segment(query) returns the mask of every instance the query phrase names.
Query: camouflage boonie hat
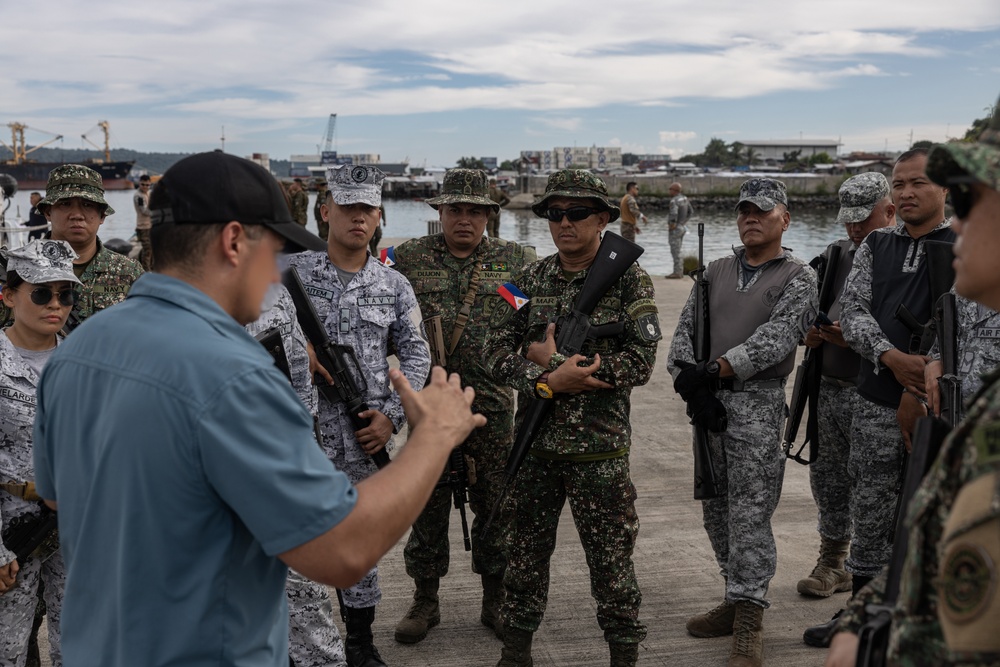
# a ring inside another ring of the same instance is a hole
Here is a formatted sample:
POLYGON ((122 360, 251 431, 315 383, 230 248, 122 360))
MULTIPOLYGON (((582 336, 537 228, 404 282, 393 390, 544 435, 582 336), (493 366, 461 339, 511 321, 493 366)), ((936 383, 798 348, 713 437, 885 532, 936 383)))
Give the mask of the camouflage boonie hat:
POLYGON ((8 272, 14 272, 26 282, 33 284, 42 284, 51 282, 64 281, 81 284, 73 269, 73 262, 78 256, 67 241, 35 239, 20 248, 9 251, 7 268, 8 272))
POLYGON ((39 202, 38 206, 50 206, 63 199, 78 197, 94 202, 105 207, 103 215, 112 215, 115 211, 104 198, 104 189, 101 175, 94 170, 85 166, 72 164, 57 167, 50 172, 47 183, 45 197, 39 202))
POLYGON ((836 219, 837 224, 850 224, 861 223, 868 219, 877 204, 888 196, 890 191, 889 183, 883 174, 876 172, 866 172, 852 177, 845 181, 841 186, 839 190, 840 210, 836 219))
POLYGON ((741 185, 739 196, 735 209, 739 209, 740 204, 747 201, 756 205, 763 211, 770 211, 779 203, 787 208, 788 203, 785 184, 779 180, 767 178, 754 178, 746 181, 741 185))
POLYGON ((1000 191, 1000 98, 993 111, 990 123, 975 142, 951 141, 946 144, 935 146, 929 154, 926 172, 929 178, 936 183, 946 186, 959 182, 980 181, 992 189, 1000 191))
POLYGON ((464 203, 486 206, 498 213, 501 206, 489 198, 489 186, 488 177, 485 171, 477 169, 458 168, 449 170, 445 173, 440 195, 425 201, 436 210, 441 204, 464 203))
POLYGON ((334 203, 344 206, 361 203, 376 207, 381 206, 382 187, 386 174, 376 167, 369 165, 342 165, 329 167, 327 171, 327 181, 334 203))
POLYGON ((608 191, 604 181, 589 171, 574 169, 563 169, 550 174, 543 197, 532 205, 532 211, 537 215, 543 218, 548 207, 545 202, 552 197, 564 197, 597 200, 601 205, 602 210, 608 211, 611 215, 608 222, 614 222, 620 215, 620 208, 608 199, 608 191))

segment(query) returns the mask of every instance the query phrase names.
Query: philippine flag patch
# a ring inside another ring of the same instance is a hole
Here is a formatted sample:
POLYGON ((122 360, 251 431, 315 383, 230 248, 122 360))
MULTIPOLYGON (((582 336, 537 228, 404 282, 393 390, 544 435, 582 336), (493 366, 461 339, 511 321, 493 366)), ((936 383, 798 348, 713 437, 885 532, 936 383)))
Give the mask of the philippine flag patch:
POLYGON ((380 252, 380 260, 384 265, 392 267, 396 263, 395 259, 394 250, 394 245, 393 247, 383 248, 380 252))
POLYGON ((497 289, 499 293, 515 310, 519 310, 531 300, 512 283, 508 282, 497 289))

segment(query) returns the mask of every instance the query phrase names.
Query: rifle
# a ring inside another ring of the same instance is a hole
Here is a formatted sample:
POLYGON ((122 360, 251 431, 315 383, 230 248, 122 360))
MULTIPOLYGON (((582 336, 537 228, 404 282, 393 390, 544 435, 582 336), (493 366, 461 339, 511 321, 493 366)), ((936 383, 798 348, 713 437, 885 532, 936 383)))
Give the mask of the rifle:
MULTIPOLYGON (((624 323, 618 322, 601 325, 591 325, 588 319, 600 300, 621 278, 644 251, 642 247, 613 233, 605 233, 595 259, 589 269, 583 285, 570 313, 558 318, 556 322, 556 346, 559 354, 569 357, 579 353, 588 340, 619 335, 624 329, 624 323)), ((531 446, 553 406, 555 399, 531 398, 528 403, 516 435, 504 472, 502 487, 481 533, 485 537, 512 486, 513 481, 531 446)))
MULTIPOLYGON (((703 257, 704 223, 698 223, 699 250, 698 267, 692 274, 696 282, 696 290, 694 308, 693 339, 693 351, 695 363, 707 361, 710 353, 709 296, 710 283, 705 274, 706 270, 703 257)), ((721 493, 712 460, 707 427, 695 424, 693 449, 694 459, 694 499, 703 500, 719 497, 721 493)), ((688 406, 688 416, 690 416, 690 406, 688 406)))
MULTIPOLYGON (((784 445, 787 457, 803 465, 809 465, 818 458, 818 400, 822 373, 824 344, 814 348, 807 348, 801 362, 796 370, 790 407, 790 412, 784 435, 784 445), (807 404, 809 409, 805 440, 795 453, 791 452, 807 404), (801 454, 807 443, 810 447, 808 459, 803 459, 801 454)), ((819 312, 828 312, 835 299, 834 287, 842 249, 839 244, 830 245, 821 276, 819 294, 819 312)))
POLYGON ((57 528, 57 514, 43 503, 39 503, 42 512, 36 517, 26 518, 22 521, 17 521, 3 533, 3 542, 7 549, 14 553, 18 563, 23 565, 33 552, 49 538, 57 528))
MULTIPOLYGON (((318 373, 313 376, 318 390, 330 403, 342 402, 355 430, 360 430, 370 425, 370 420, 357 415, 370 409, 363 396, 367 386, 354 351, 350 346, 337 344, 331 341, 308 296, 294 267, 290 267, 282 273, 282 283, 290 293, 296 309, 296 318, 306 337, 313 347, 317 360, 334 379, 334 384, 330 384, 318 373)), ((371 456, 377 467, 382 468, 389 464, 390 459, 384 448, 371 456)))

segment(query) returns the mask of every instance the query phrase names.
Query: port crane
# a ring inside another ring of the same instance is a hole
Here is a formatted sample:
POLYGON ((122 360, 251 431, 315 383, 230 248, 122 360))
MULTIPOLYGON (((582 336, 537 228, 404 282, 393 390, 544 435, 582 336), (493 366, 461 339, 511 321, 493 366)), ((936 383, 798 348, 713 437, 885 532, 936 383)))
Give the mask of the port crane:
POLYGON ((104 162, 111 162, 109 142, 110 136, 109 122, 105 120, 104 121, 100 121, 81 136, 82 139, 96 148, 104 151, 104 162), (104 140, 103 148, 92 141, 87 136, 97 128, 102 129, 104 140))
POLYGON ((12 152, 11 164, 20 164, 27 161, 27 155, 43 147, 56 141, 62 140, 63 136, 30 127, 24 124, 16 122, 7 123, 7 127, 11 129, 12 141, 11 146, 1 140, 0 143, 12 152), (53 136, 49 140, 28 149, 25 140, 25 131, 30 130, 53 136))
POLYGON ((333 150, 333 144, 334 140, 337 114, 330 114, 322 145, 317 147, 317 152, 329 152, 333 150))

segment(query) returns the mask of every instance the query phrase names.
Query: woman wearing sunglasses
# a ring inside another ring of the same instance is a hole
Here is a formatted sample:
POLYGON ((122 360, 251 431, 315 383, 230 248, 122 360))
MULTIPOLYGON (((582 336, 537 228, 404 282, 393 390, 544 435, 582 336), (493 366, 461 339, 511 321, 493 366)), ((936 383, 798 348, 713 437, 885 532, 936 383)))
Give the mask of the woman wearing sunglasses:
POLYGON ((0 333, 0 529, 0 624, 4 635, 0 643, 0 664, 22 664, 33 622, 39 581, 43 581, 52 665, 60 666, 59 623, 65 576, 62 558, 56 549, 58 542, 54 531, 22 561, 15 553, 24 534, 38 534, 45 512, 35 491, 32 443, 36 387, 43 367, 59 342, 59 335, 77 298, 76 286, 81 283, 74 274, 72 262, 77 256, 66 241, 33 240, 22 248, 10 251, 7 263, 7 278, 2 290, 3 301, 13 314, 14 322, 0 333))

